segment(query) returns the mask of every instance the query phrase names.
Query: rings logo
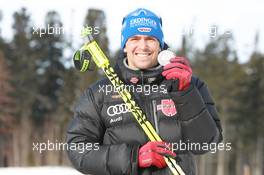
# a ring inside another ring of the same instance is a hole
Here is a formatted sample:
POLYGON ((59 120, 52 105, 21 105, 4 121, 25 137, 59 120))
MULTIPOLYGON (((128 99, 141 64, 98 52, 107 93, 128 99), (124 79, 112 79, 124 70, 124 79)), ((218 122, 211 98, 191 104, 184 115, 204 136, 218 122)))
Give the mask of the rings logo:
POLYGON ((107 114, 112 117, 113 116, 126 113, 131 111, 129 110, 127 105, 124 103, 120 103, 122 104, 118 104, 110 106, 107 108, 107 114))

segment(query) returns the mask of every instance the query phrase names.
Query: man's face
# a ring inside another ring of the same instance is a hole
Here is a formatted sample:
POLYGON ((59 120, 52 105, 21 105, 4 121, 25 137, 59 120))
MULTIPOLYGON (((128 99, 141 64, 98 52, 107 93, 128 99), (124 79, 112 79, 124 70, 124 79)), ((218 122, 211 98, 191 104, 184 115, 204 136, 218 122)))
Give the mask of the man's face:
POLYGON ((129 67, 134 70, 139 69, 148 69, 153 67, 158 64, 157 63, 157 57, 160 50, 160 44, 158 40, 154 37, 143 35, 135 35, 127 40, 124 51, 127 53, 128 63, 129 67))

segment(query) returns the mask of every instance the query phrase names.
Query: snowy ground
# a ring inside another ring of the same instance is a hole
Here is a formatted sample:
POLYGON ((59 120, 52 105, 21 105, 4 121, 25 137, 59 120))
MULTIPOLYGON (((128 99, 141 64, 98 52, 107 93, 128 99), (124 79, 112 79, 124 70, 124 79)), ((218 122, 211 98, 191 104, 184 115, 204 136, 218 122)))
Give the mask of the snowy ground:
POLYGON ((72 168, 68 167, 50 167, 46 166, 48 167, 16 167, 0 168, 0 175, 82 175, 82 174, 72 168))

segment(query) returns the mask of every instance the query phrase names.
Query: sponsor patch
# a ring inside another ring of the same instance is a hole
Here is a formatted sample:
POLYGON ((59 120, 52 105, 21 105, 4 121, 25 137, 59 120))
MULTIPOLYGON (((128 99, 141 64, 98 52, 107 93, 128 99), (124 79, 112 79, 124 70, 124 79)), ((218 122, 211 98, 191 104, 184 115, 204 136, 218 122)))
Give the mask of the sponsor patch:
POLYGON ((110 124, 117 122, 122 121, 122 117, 121 116, 119 117, 114 119, 110 119, 110 124))
POLYGON ((156 21, 150 18, 141 17, 139 18, 135 18, 130 20, 130 24, 129 22, 130 27, 148 26, 149 27, 157 29, 155 28, 157 28, 157 24, 156 21))
POLYGON ((147 27, 141 27, 137 29, 139 30, 137 31, 144 32, 151 32, 152 29, 147 27))
POLYGON ((114 99, 118 99, 122 97, 118 94, 117 94, 110 96, 114 99))
POLYGON ((152 77, 147 79, 148 83, 153 83, 156 79, 156 77, 152 77))
POLYGON ((174 103, 172 99, 163 99, 162 101, 161 99, 161 104, 159 105, 157 105, 157 109, 158 111, 161 110, 164 115, 169 116, 167 117, 173 116, 177 114, 177 111, 174 103))
POLYGON ((139 80, 138 77, 131 77, 130 82, 134 84, 138 83, 139 80))
POLYGON ((129 110, 127 105, 124 103, 120 103, 122 104, 118 104, 110 106, 107 108, 107 114, 111 117, 117 115, 124 114, 130 112, 130 110, 129 110))

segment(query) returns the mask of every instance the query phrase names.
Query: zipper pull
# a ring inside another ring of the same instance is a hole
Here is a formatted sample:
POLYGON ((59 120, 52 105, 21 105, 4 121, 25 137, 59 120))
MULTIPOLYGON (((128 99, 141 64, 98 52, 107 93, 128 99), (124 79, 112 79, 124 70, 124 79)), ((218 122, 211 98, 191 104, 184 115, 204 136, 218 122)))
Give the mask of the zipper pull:
POLYGON ((157 109, 156 100, 152 100, 153 111, 153 115, 154 119, 155 129, 157 133, 158 135, 159 133, 158 122, 157 113, 157 109))

